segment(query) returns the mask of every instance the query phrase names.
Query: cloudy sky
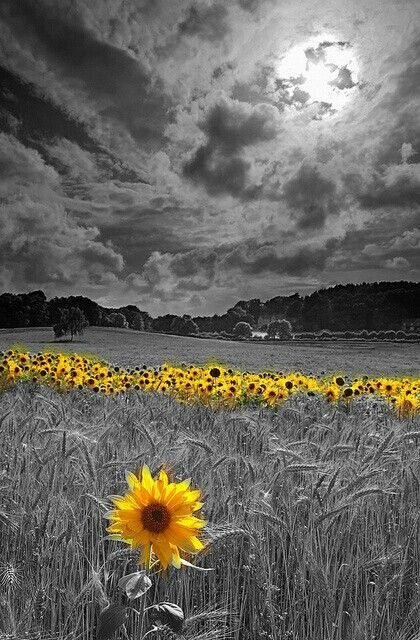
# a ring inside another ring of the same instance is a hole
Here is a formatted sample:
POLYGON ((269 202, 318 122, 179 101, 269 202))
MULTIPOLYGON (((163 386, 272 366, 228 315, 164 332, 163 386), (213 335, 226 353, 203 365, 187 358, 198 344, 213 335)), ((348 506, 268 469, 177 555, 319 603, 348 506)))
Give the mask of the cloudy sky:
POLYGON ((50 296, 82 293, 107 306, 133 303, 155 315, 166 312, 204 314, 223 311, 240 299, 311 291, 337 282, 419 279, 420 123, 419 119, 420 53, 419 11, 415 0, 101 0, 1 0, 0 13, 0 291, 26 291, 41 288, 50 296))

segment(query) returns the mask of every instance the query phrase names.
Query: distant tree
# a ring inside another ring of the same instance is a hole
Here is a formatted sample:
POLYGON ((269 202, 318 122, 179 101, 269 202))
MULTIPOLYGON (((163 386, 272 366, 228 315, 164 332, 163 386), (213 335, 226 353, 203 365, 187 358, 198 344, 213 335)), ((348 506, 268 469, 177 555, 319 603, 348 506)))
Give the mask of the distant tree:
POLYGON ((183 326, 183 331, 182 335, 194 335, 200 332, 198 326, 195 321, 191 318, 187 318, 183 326))
POLYGON ((140 310, 137 306, 133 305, 128 305, 119 308, 109 309, 107 314, 108 316, 111 312, 123 314, 128 323, 128 327, 132 329, 141 330, 149 330, 151 325, 152 318, 148 313, 140 310))
POLYGON ((252 328, 250 324, 246 322, 240 321, 235 326, 233 330, 234 335, 237 337, 241 337, 248 338, 252 337, 252 328))
POLYGON ((106 316, 105 321, 107 325, 112 327, 119 328, 128 328, 128 323, 125 317, 122 313, 114 312, 106 316))
POLYGON ((152 331, 156 332, 167 333, 171 332, 171 328, 172 324, 179 316, 172 314, 165 314, 167 315, 157 317, 153 319, 151 325, 152 331))
POLYGON ((267 335, 271 338, 288 339, 292 339, 292 328, 291 323, 287 320, 283 319, 281 320, 274 320, 270 322, 267 328, 267 335))
POLYGON ((63 309, 59 309, 59 320, 53 327, 55 337, 61 337, 70 334, 72 340, 75 335, 82 335, 85 329, 89 324, 86 319, 83 312, 77 307, 72 307, 69 309, 65 308, 63 309))
POLYGON ((25 327, 28 323, 24 306, 22 302, 21 296, 9 293, 5 293, 0 296, 0 327, 4 328, 19 327, 25 327))
POLYGON ((188 315, 181 316, 183 317, 176 316, 173 320, 171 324, 170 331, 175 334, 180 335, 189 335, 196 334, 200 331, 196 322, 188 315))
POLYGON ((142 315, 139 313, 132 317, 131 321, 129 325, 132 329, 140 331, 144 331, 145 329, 145 323, 142 315))

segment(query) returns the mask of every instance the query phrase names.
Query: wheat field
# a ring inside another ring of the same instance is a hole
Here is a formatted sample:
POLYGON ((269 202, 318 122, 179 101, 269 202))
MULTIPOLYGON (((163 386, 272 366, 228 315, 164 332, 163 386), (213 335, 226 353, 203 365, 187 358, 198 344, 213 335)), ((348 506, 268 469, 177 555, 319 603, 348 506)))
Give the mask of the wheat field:
MULTIPOLYGON (((109 601, 121 602, 123 595, 116 587, 119 577, 137 568, 136 556, 121 543, 105 539, 107 496, 125 491, 125 470, 136 470, 146 462, 154 472, 164 464, 175 477, 188 477, 204 492, 207 549, 192 560, 198 567, 214 569, 206 572, 185 568, 152 575, 153 586, 145 597, 146 602, 171 601, 182 607, 186 618, 183 635, 187 640, 226 638, 252 640, 259 638, 313 640, 415 640, 420 628, 420 490, 419 423, 413 418, 399 419, 387 406, 367 398, 350 406, 330 406, 320 399, 291 398, 278 412, 271 409, 224 411, 178 405, 171 398, 133 394, 117 397, 97 396, 86 390, 59 394, 45 387, 20 384, 2 394, 0 403, 1 497, 0 524, 0 638, 95 638, 99 610, 109 601)), ((132 612, 117 638, 140 638, 138 617, 132 612)), ((171 637, 162 631, 150 637, 171 637)))

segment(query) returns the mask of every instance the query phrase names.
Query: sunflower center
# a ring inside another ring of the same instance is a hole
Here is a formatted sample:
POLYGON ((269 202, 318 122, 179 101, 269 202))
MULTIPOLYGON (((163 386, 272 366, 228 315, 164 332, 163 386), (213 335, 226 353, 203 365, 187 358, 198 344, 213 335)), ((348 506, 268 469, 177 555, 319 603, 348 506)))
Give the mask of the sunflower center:
POLYGON ((153 533, 161 533, 168 528, 171 518, 170 513, 165 505, 158 503, 152 503, 144 508, 141 515, 141 521, 145 529, 153 533))

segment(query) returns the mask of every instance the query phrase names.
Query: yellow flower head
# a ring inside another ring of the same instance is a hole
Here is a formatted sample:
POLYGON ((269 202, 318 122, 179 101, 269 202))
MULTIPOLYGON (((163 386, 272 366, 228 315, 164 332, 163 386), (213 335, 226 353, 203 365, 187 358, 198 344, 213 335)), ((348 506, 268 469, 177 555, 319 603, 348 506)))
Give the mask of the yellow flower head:
POLYGON ((106 515, 111 522, 107 530, 114 538, 130 544, 132 548, 142 550, 141 561, 149 566, 151 550, 156 556, 165 570, 170 564, 179 569, 183 561, 180 555, 180 550, 189 554, 195 554, 205 547, 198 537, 198 531, 205 526, 206 522, 193 514, 203 506, 200 501, 201 491, 189 489, 190 481, 186 480, 180 483, 170 482, 165 471, 160 471, 158 479, 153 479, 148 467, 144 464, 141 474, 141 480, 130 471, 126 475, 129 491, 123 496, 116 496, 111 498, 116 508, 106 515))

